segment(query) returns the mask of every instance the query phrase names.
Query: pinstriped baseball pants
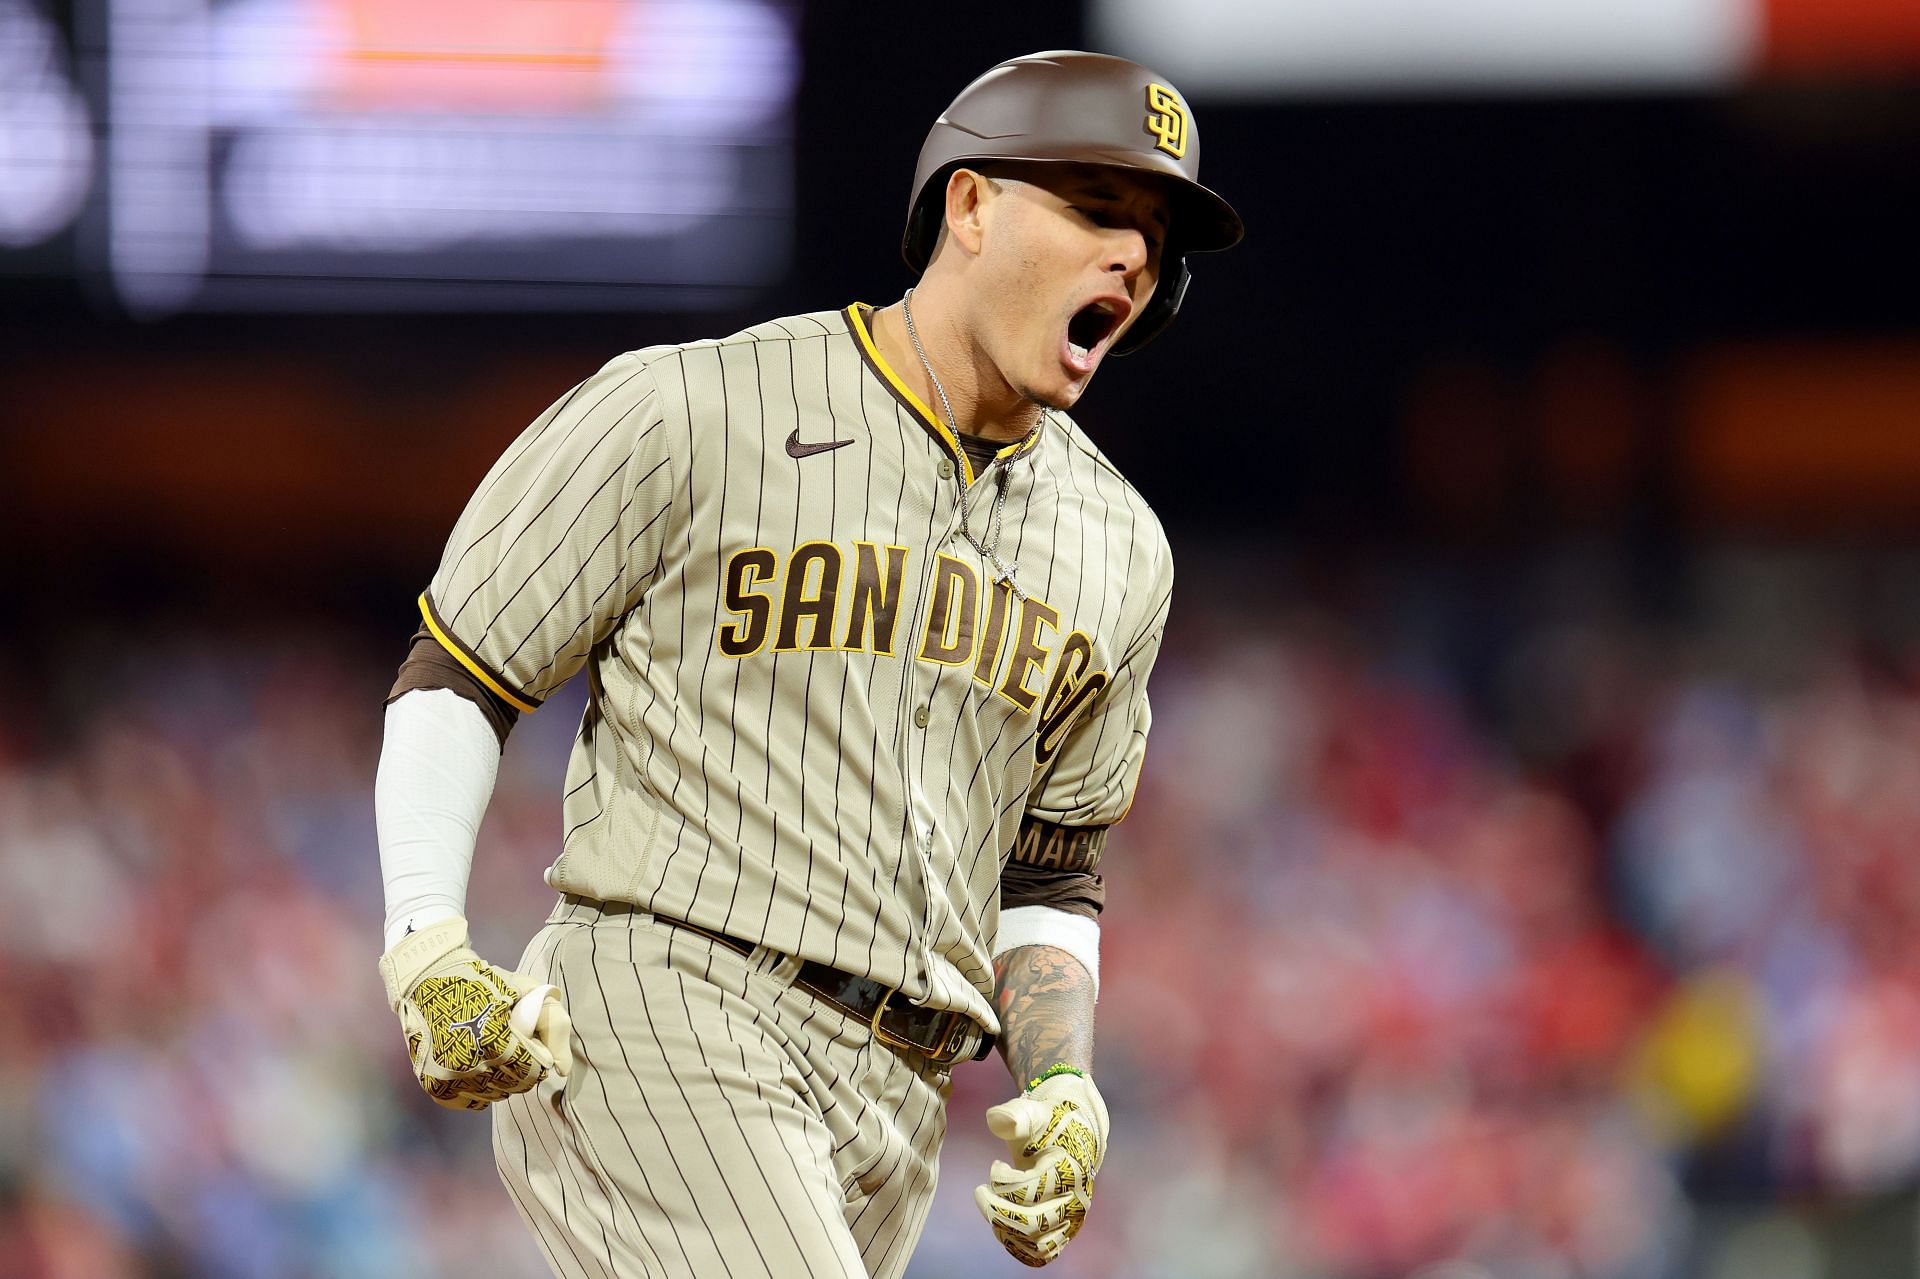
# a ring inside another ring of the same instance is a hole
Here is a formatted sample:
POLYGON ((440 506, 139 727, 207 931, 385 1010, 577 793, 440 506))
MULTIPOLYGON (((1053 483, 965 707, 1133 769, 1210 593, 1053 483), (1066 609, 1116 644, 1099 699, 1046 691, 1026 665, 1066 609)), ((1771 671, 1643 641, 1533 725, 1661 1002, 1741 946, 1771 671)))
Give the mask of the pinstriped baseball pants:
POLYGON ((798 962, 760 948, 744 957, 696 933, 618 906, 605 909, 562 901, 527 948, 519 970, 561 987, 574 1025, 572 1074, 493 1106, 495 1163, 555 1274, 571 1279, 719 1277, 731 1279, 834 1279, 902 1274, 932 1201, 950 1083, 948 1072, 874 1042, 867 1027, 791 985, 798 962))

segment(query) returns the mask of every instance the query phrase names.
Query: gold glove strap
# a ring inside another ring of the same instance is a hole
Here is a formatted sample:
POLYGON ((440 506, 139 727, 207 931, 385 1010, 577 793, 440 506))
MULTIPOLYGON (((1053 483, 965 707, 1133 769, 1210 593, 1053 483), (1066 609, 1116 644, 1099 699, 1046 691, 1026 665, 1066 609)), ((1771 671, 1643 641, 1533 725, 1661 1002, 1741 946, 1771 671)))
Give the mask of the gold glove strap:
POLYGON ((456 916, 435 923, 405 936, 380 958, 379 969, 391 1008, 397 1012, 401 1002, 424 973, 446 955, 468 945, 468 923, 464 918, 456 916))

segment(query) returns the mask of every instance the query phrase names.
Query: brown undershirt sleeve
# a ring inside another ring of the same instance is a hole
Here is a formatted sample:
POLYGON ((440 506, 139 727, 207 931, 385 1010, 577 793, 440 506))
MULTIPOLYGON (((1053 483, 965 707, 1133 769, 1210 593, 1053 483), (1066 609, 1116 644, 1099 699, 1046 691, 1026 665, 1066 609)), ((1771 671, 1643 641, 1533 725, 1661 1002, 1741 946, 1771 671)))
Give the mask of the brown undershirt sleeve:
POLYGON ((1107 827, 1064 827, 1030 816, 1024 820, 1012 852, 1001 873, 1001 910, 1038 904, 1096 920, 1104 905, 1104 881, 1096 871, 1107 835, 1107 827))
POLYGON ((409 652, 384 703, 389 704, 406 692, 430 689, 448 689, 477 705, 503 746, 520 713, 485 687, 434 639, 423 624, 413 635, 409 652))
POLYGON ((1001 910, 1005 910, 1020 906, 1045 906, 1096 920, 1104 904, 1104 884, 1101 876, 1041 871, 1009 864, 1001 876, 1001 910))

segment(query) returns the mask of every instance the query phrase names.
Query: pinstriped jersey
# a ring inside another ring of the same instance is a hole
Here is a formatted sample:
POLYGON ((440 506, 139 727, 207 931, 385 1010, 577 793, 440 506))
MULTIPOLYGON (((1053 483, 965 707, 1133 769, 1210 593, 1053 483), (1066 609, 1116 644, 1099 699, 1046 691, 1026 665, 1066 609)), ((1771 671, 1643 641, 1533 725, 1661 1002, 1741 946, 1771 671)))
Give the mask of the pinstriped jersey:
POLYGON ((567 772, 562 850, 546 877, 560 891, 621 902, 873 978, 933 1007, 962 1010, 993 1029, 991 953, 1002 868, 1026 830, 1025 859, 1091 867, 1103 829, 1130 805, 1151 721, 1146 686, 1170 601, 1172 567, 1164 532, 1144 501, 1064 414, 1055 412, 978 474, 955 438, 883 360, 860 306, 772 321, 728 338, 624 353, 571 391, 529 427, 489 471, 456 526, 421 606, 429 631, 482 682, 525 711, 584 669, 591 691, 567 772), (997 546, 987 529, 1001 485, 1006 489, 997 546), (962 521, 961 485, 968 486, 972 537, 962 521))

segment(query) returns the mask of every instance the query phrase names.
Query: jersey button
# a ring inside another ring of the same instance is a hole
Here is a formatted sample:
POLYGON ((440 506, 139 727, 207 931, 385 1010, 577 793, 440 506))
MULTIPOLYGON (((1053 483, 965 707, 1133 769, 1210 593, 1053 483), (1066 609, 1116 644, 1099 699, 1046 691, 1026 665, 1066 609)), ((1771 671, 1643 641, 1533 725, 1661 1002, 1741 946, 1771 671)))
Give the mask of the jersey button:
POLYGON ((916 726, 923 729, 928 725, 930 718, 929 709, 924 705, 916 708, 913 717, 916 726))
POLYGON ((939 477, 944 480, 951 479, 955 472, 954 465, 950 459, 943 458, 940 462, 938 468, 939 477))

